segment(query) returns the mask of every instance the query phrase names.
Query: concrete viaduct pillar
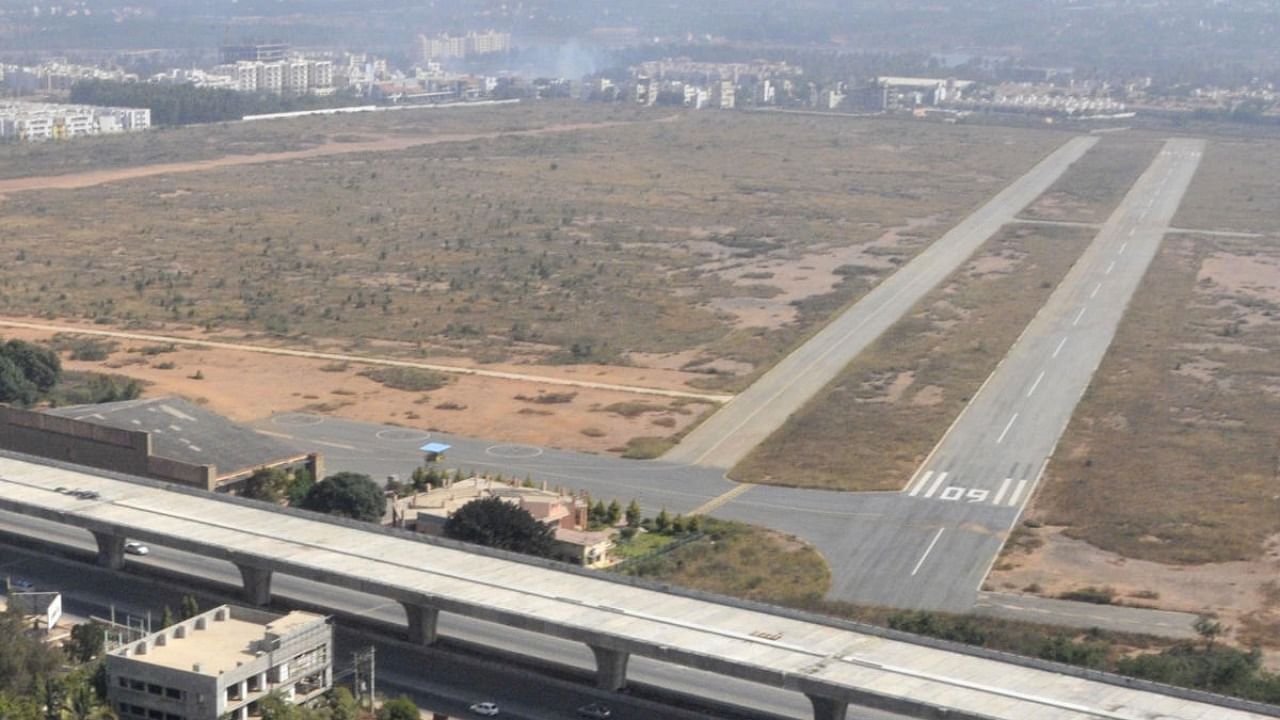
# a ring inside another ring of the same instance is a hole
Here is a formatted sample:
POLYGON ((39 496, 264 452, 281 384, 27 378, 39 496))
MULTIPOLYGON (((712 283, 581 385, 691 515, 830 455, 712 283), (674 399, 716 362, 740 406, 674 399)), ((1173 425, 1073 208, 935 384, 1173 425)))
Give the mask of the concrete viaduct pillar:
POLYGON ((617 691, 623 689, 627 684, 626 673, 629 653, 593 645, 588 645, 594 654, 597 665, 597 688, 609 691, 617 691))
POLYGON ((811 702, 814 712, 813 716, 815 720, 846 720, 847 714, 848 702, 814 695, 806 695, 811 702))
POLYGON ((93 531, 92 534, 97 544, 98 550, 97 565, 114 570, 122 569, 124 562, 124 548, 126 539, 123 535, 93 531))
POLYGON ((406 612, 408 627, 408 640, 413 643, 425 646, 434 644, 437 639, 437 628, 439 609, 419 604, 403 602, 402 604, 406 612))
POLYGON ((236 565, 242 577, 244 597, 247 602, 253 605, 262 606, 269 604, 271 596, 271 583, 272 571, 238 563, 236 565))

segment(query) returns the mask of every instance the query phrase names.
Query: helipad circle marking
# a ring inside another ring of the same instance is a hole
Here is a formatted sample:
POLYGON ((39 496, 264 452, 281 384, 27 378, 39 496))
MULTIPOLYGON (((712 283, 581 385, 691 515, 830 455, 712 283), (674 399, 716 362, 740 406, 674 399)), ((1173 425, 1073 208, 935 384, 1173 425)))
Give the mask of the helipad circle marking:
POLYGON ((484 454, 494 457, 510 459, 525 459, 540 456, 545 451, 541 448, 533 446, 513 444, 505 444, 487 447, 484 454))
POLYGON ((393 428, 380 430, 375 435, 376 438, 389 441, 411 441, 416 442, 426 440, 430 438, 430 433, 409 429, 399 429, 393 428))
POLYGON ((318 415, 303 413, 292 413, 272 418, 271 422, 276 425, 294 427, 306 427, 318 425, 324 422, 326 418, 322 416, 318 415))

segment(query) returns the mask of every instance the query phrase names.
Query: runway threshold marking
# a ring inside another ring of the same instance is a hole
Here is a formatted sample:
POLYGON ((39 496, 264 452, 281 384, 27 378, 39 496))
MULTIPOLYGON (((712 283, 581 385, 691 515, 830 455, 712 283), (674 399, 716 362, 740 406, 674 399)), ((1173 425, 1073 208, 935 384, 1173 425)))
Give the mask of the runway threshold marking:
POLYGON ((993 501, 994 504, 999 505, 1002 501, 1007 492, 1013 478, 1005 478, 999 488, 993 501))
POLYGON ((1013 492, 1008 501, 1008 505, 1011 507, 1016 506, 1018 501, 1025 489, 1027 484, 1027 480, 1023 479, 1019 480, 1013 492))
POLYGON ((724 493, 708 501, 691 511, 688 515, 704 515, 710 513, 743 494, 756 485, 749 483, 740 483, 724 493))
POLYGON ((1014 413, 999 436, 996 442, 998 444, 1002 443, 1018 417, 1018 413, 1014 413))
POLYGON ((939 529, 911 572, 911 576, 915 576, 918 572, 945 530, 945 528, 939 528, 939 529))
POLYGON ((920 481, 915 484, 909 492, 909 496, 915 497, 928 483, 933 474, 933 471, 926 471, 923 475, 920 481))
POLYGON ((947 476, 948 472, 943 472, 938 474, 937 478, 933 484, 929 489, 924 496, 926 498, 932 498, 938 490, 947 476))

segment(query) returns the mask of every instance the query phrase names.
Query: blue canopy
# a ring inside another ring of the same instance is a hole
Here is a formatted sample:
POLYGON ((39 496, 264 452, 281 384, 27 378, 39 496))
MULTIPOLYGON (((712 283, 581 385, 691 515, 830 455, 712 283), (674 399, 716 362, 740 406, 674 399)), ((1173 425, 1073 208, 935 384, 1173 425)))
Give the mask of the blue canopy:
POLYGON ((428 443, 420 448, 421 451, 429 453, 441 454, 451 448, 451 446, 443 443, 428 443))

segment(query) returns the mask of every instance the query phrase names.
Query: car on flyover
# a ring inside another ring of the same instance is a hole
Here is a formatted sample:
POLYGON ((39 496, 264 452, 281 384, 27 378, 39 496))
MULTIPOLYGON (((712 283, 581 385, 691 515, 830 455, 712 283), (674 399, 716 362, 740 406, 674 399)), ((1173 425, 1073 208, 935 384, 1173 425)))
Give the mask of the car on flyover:
POLYGON ((578 708, 577 713, 580 717, 589 718, 593 720, 605 720, 611 717, 611 712, 610 708, 602 704, 594 702, 578 708))
POLYGON ((491 717, 499 715, 500 711, 498 705, 492 702, 481 702, 469 706, 470 711, 478 715, 491 717))
POLYGON ((149 554, 149 547, 139 542, 130 541, 126 543, 124 547, 124 551, 129 554, 135 555, 144 556, 149 554))

